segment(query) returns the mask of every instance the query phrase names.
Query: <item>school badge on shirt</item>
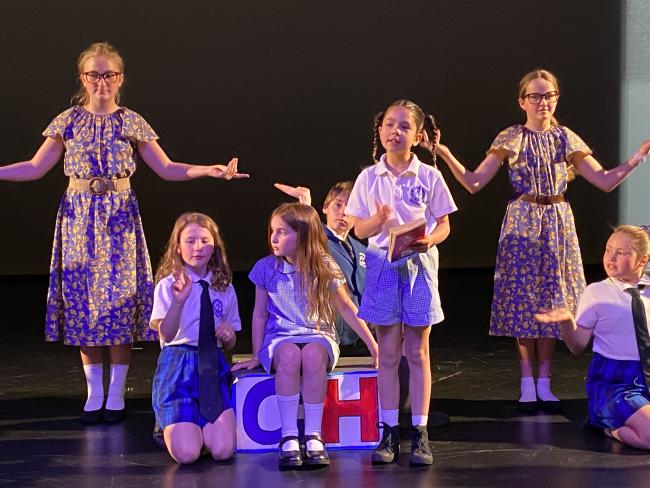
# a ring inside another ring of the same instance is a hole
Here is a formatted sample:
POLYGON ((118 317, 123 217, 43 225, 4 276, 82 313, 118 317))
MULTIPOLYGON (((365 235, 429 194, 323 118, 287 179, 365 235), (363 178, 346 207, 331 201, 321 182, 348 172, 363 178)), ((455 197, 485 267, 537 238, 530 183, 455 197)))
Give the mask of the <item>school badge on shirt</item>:
POLYGON ((408 198, 411 203, 417 205, 421 204, 425 201, 426 193, 424 188, 420 185, 416 185, 409 188, 408 193, 408 198))
POLYGON ((366 257, 365 253, 361 252, 359 252, 358 257, 358 265, 365 268, 366 266, 366 257))
POLYGON ((221 319, 223 315, 223 305, 222 301, 218 298, 216 298, 212 300, 212 302, 213 310, 215 318, 221 319))

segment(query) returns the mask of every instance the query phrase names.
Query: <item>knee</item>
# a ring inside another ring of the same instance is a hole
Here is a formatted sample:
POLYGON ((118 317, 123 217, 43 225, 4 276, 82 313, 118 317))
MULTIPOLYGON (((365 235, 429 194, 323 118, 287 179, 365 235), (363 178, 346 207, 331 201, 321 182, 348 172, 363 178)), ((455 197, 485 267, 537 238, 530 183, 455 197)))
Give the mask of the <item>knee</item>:
POLYGON ((301 362, 301 351, 294 345, 290 343, 289 347, 283 346, 279 348, 276 353, 276 372, 290 372, 292 373, 300 370, 301 362))
POLYGON ((405 352, 410 367, 420 367, 423 365, 429 365, 429 352, 428 347, 425 346, 409 347, 405 352))
POLYGON ((234 455, 235 449, 235 444, 232 440, 228 439, 215 443, 210 450, 211 455, 214 460, 221 461, 229 459, 234 455))
POLYGON ((303 373, 305 376, 313 374, 325 374, 328 360, 328 355, 324 348, 319 345, 314 345, 314 347, 305 347, 302 352, 302 363, 303 373))
POLYGON ((379 356, 379 364, 380 368, 390 370, 397 369, 399 365, 401 358, 401 350, 398 349, 394 350, 389 350, 387 351, 381 350, 379 356))
POLYGON ((192 464, 199 458, 200 454, 201 448, 199 447, 184 443, 172 443, 168 448, 169 453, 176 462, 180 464, 192 464))

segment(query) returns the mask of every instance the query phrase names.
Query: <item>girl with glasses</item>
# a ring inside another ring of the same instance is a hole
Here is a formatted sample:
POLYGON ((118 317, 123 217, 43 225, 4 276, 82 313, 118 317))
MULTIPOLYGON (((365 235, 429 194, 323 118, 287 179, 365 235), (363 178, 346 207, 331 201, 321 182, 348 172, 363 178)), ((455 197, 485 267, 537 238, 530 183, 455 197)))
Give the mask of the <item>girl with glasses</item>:
POLYGON ((557 413, 562 409, 559 400, 550 388, 551 362, 555 343, 560 337, 559 323, 542 323, 533 316, 538 309, 566 308, 574 312, 585 285, 585 281, 573 214, 564 197, 572 167, 590 183, 606 192, 613 190, 642 162, 650 149, 650 140, 644 142, 628 160, 610 170, 605 170, 592 155, 591 149, 572 130, 558 124, 554 116, 559 96, 558 84, 554 75, 545 70, 535 70, 525 75, 519 83, 518 102, 526 117, 525 123, 511 126, 499 133, 488 150, 486 157, 474 171, 469 170, 457 160, 446 146, 425 141, 445 162, 456 179, 472 194, 483 188, 495 175, 502 165, 506 166, 513 193, 506 210, 498 245, 490 326, 490 335, 515 337, 521 374, 519 408, 523 413, 534 413, 538 407, 549 413, 557 413), (533 377, 535 364, 537 368, 537 382, 533 377))
POLYGON ((124 416, 124 387, 134 340, 156 340, 156 333, 148 328, 153 296, 153 278, 137 202, 129 180, 136 168, 137 154, 163 179, 179 181, 203 177, 230 179, 249 176, 237 172, 237 158, 224 165, 199 166, 171 161, 156 141, 158 136, 140 115, 120 105, 120 91, 124 82, 124 62, 117 50, 107 43, 95 43, 81 53, 78 62, 80 88, 73 100, 73 106, 57 116, 44 131, 45 140, 34 156, 29 160, 0 167, 0 181, 28 181, 42 178, 64 156, 64 173, 69 179, 69 185, 61 200, 56 222, 48 291, 45 336, 47 341, 63 340, 66 345, 79 346, 87 385, 87 399, 81 415, 82 423, 118 422, 124 416), (106 397, 103 382, 103 356, 108 347, 110 362, 110 381, 106 397))

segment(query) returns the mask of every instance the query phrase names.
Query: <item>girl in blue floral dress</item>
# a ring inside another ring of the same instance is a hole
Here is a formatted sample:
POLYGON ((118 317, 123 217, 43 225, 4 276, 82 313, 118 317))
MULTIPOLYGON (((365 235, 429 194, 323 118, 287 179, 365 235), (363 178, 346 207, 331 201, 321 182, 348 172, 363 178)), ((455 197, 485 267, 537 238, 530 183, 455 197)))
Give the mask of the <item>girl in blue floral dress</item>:
POLYGON ((566 308, 575 313, 578 300, 585 286, 585 281, 572 210, 564 198, 571 166, 596 188, 609 192, 621 183, 635 167, 641 163, 650 149, 650 141, 645 141, 632 157, 611 170, 605 170, 591 154, 589 147, 571 130, 558 124, 553 115, 559 98, 558 82, 547 70, 536 70, 525 75, 519 83, 518 104, 527 116, 525 124, 512 126, 499 133, 490 147, 486 157, 474 171, 470 171, 455 158, 446 146, 438 144, 435 151, 447 164, 455 177, 471 194, 479 191, 493 178, 502 164, 506 165, 513 194, 506 210, 498 245, 490 328, 490 335, 515 337, 520 362, 521 382, 520 410, 531 413, 539 407, 548 412, 560 412, 561 404, 550 388, 551 361, 556 339, 561 337, 558 323, 539 323, 533 314, 540 309, 566 308), (536 362, 538 378, 536 384, 532 373, 536 362))
POLYGON ((153 278, 137 202, 129 178, 136 170, 136 153, 163 179, 179 181, 207 176, 226 179, 248 177, 237 172, 237 158, 226 165, 199 166, 172 162, 156 141, 157 135, 140 115, 119 105, 120 90, 124 81, 124 63, 118 52, 108 43, 94 43, 81 54, 77 63, 81 88, 73 100, 75 104, 56 117, 43 133, 46 139, 31 160, 0 167, 0 180, 27 181, 42 178, 64 155, 64 174, 71 179, 61 200, 57 217, 50 271, 45 332, 46 341, 63 340, 66 345, 79 346, 89 394, 80 419, 91 424, 101 420, 114 423, 124 415, 124 388, 133 342, 140 340, 156 340, 155 334, 148 326, 153 296, 153 278), (110 382, 105 403, 102 366, 104 346, 108 347, 110 358, 110 382))

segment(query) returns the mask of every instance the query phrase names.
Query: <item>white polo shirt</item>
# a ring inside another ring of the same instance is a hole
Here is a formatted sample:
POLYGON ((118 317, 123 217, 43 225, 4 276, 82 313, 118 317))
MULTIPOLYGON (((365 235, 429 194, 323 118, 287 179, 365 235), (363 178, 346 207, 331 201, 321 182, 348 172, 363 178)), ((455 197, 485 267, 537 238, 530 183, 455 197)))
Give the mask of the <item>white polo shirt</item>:
MULTIPOLYGON (((623 290, 632 286, 614 278, 606 278, 608 279, 589 285, 586 289, 579 302, 576 317, 576 323, 581 327, 593 330, 593 351, 598 353, 607 358, 619 360, 639 360, 639 356, 634 325, 631 308, 631 296, 623 290)), ((645 307, 646 317, 650 318, 650 279, 644 276, 639 283, 647 286, 640 292, 642 301, 645 307)))
MULTIPOLYGON (((210 283, 212 277, 210 272, 203 279, 186 267, 186 271, 193 282, 190 293, 184 304, 181 314, 178 332, 171 342, 164 343, 160 338, 161 347, 184 344, 198 346, 201 295, 204 288, 197 282, 201 279, 210 283)), ((235 331, 241 331, 241 323, 238 311, 237 295, 231 283, 224 291, 218 291, 210 287, 209 292, 214 311, 215 327, 222 323, 229 323, 235 331)), ((173 300, 171 289, 174 280, 173 276, 169 275, 160 281, 155 288, 151 321, 164 319, 173 300)))
POLYGON ((408 168, 398 176, 394 176, 386 165, 386 154, 383 154, 378 163, 363 170, 356 180, 345 210, 346 214, 365 220, 376 213, 376 203, 388 205, 394 210, 391 217, 382 227, 381 231, 367 240, 370 247, 387 248, 389 244, 388 228, 410 222, 419 218, 425 218, 427 222, 426 231, 429 235, 437 225, 436 219, 458 210, 440 171, 432 166, 422 163, 414 153, 408 168))

